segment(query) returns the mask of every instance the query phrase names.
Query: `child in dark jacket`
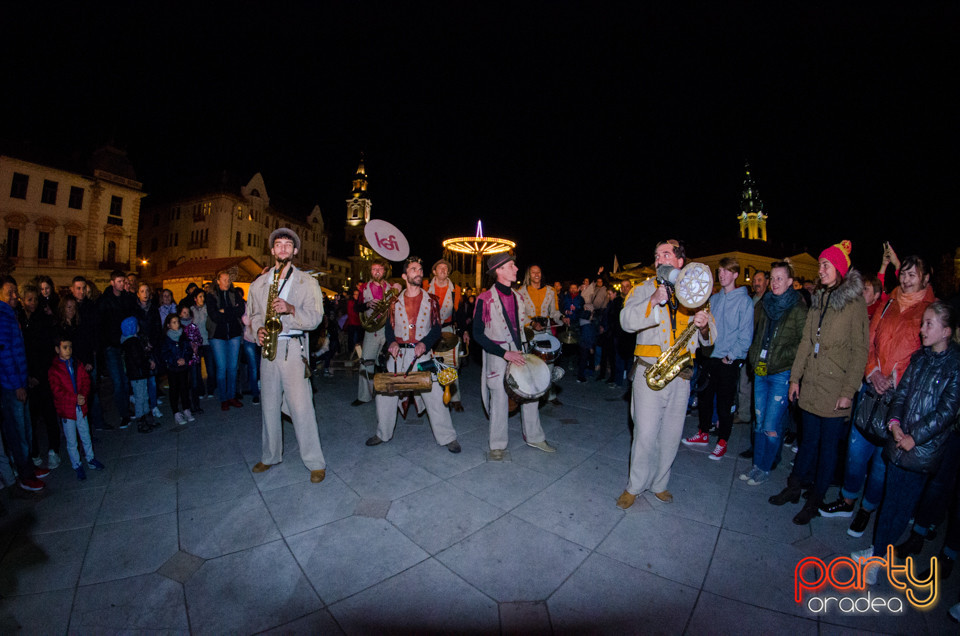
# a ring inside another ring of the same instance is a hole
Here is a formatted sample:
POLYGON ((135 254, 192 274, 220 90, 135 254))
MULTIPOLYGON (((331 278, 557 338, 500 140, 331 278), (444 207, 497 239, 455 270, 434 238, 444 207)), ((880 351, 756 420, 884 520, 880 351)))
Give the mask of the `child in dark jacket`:
POLYGON ((86 476, 79 456, 77 440, 78 434, 83 445, 87 466, 93 470, 102 470, 105 466, 95 458, 87 419, 88 403, 91 387, 91 379, 83 364, 79 364, 72 356, 72 343, 68 336, 60 336, 55 347, 57 354, 47 371, 53 397, 54 406, 64 434, 71 464, 77 475, 78 480, 85 480, 86 476))
POLYGON ((188 376, 191 388, 192 410, 193 414, 203 414, 203 409, 199 406, 200 389, 202 382, 200 371, 200 349, 203 344, 203 339, 199 327, 193 321, 191 307, 182 300, 179 310, 179 315, 183 336, 188 340, 190 356, 187 360, 188 376))
POLYGON ((127 376, 131 383, 134 398, 135 418, 139 432, 147 433, 160 425, 153 419, 149 404, 149 392, 148 382, 155 368, 155 363, 148 352, 145 342, 139 336, 139 322, 137 317, 132 316, 123 320, 121 324, 121 349, 123 353, 127 376))
POLYGON ((188 338, 181 328, 179 316, 175 313, 167 315, 164 321, 165 336, 161 345, 161 357, 167 369, 171 410, 175 413, 175 420, 177 425, 196 421, 191 412, 189 367, 188 362, 193 357, 193 350, 188 338))

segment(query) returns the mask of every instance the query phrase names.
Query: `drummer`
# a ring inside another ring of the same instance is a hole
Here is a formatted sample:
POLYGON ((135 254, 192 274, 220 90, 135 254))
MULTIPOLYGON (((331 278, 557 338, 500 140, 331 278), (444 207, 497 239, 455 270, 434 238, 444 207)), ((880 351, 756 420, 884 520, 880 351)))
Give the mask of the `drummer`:
MULTIPOLYGON (((441 258, 432 267, 433 280, 424 281, 424 287, 430 294, 438 299, 440 311, 440 320, 442 332, 456 334, 457 328, 454 318, 459 308, 462 297, 462 291, 459 285, 453 283, 448 279, 452 266, 448 260, 441 258)), ((450 407, 455 411, 460 412, 464 410, 460 399, 459 378, 451 386, 451 396, 450 407)), ((470 335, 465 331, 463 336, 465 344, 469 345, 470 335)))
MULTIPOLYGON (((521 349, 525 338, 521 326, 527 322, 525 303, 518 292, 512 290, 511 285, 515 282, 518 269, 511 254, 501 252, 490 257, 487 262, 487 272, 495 275, 496 281, 493 287, 478 296, 473 321, 473 339, 483 350, 483 372, 481 386, 481 396, 490 419, 489 458, 495 461, 503 461, 508 443, 508 398, 504 384, 508 363, 521 366, 526 363, 521 349)), ((524 403, 521 407, 521 416, 524 439, 527 445, 552 453, 556 449, 547 443, 539 420, 538 401, 524 403)))
MULTIPOLYGON (((423 363, 432 360, 432 348, 441 337, 439 304, 436 298, 425 292, 422 287, 423 271, 422 260, 415 256, 411 256, 405 260, 402 277, 406 283, 405 291, 394 305, 384 328, 389 355, 387 371, 393 373, 405 373, 410 370, 417 371, 415 363, 423 363)), ((435 439, 439 445, 445 446, 452 453, 461 453, 461 448, 451 421, 450 412, 443 403, 443 390, 434 378, 429 391, 421 393, 435 439)), ((375 446, 391 440, 396 426, 398 395, 375 395, 378 423, 376 435, 366 441, 366 446, 375 446)))
MULTIPOLYGON (((559 301, 553 286, 542 285, 542 269, 535 264, 528 267, 524 275, 523 285, 518 291, 523 300, 529 321, 525 326, 529 327, 536 333, 548 333, 555 336, 552 330, 548 330, 551 325, 569 324, 569 320, 563 316, 559 310, 559 301)), ((551 384, 548 400, 555 405, 561 405, 553 385, 551 384)), ((554 364, 549 364, 550 370, 552 375, 554 364)))

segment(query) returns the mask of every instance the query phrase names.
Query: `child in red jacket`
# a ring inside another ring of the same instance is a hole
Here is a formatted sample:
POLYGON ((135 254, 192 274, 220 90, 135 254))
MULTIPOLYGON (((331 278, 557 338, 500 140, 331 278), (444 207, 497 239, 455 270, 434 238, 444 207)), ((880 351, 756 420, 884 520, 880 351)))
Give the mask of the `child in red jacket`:
POLYGON ((85 480, 86 476, 78 452, 77 436, 79 435, 83 444, 87 465, 91 470, 104 470, 104 465, 95 458, 86 415, 88 410, 87 401, 91 388, 91 379, 83 364, 79 364, 72 357, 72 342, 68 336, 60 335, 57 339, 56 351, 58 355, 54 359, 48 372, 48 376, 53 396, 54 405, 66 439, 68 453, 72 466, 76 472, 78 480, 85 480))

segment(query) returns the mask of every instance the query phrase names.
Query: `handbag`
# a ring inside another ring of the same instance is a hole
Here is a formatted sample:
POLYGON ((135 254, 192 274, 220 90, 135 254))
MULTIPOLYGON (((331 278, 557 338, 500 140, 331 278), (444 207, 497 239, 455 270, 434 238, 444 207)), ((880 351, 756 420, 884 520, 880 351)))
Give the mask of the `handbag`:
POLYGON ((877 394, 871 385, 867 385, 860 395, 858 401, 856 411, 853 418, 853 423, 859 431, 868 441, 877 446, 883 446, 889 435, 886 426, 886 418, 893 395, 893 389, 881 394, 877 394))

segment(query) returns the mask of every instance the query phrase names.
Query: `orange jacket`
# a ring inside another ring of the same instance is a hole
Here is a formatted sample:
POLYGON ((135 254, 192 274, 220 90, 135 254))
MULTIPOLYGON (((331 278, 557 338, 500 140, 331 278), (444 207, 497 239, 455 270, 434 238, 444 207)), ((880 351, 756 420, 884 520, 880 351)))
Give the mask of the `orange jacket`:
POLYGON ((894 375, 894 385, 898 384, 909 364, 911 356, 921 347, 919 332, 924 310, 936 299, 932 289, 928 286, 922 300, 901 313, 898 301, 900 290, 899 286, 892 292, 889 303, 879 307, 870 322, 868 359, 864 374, 867 379, 878 369, 885 376, 894 375))

